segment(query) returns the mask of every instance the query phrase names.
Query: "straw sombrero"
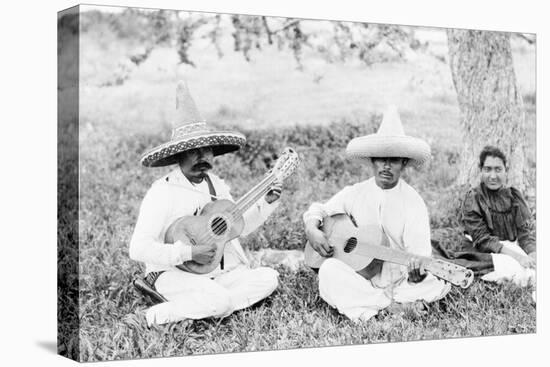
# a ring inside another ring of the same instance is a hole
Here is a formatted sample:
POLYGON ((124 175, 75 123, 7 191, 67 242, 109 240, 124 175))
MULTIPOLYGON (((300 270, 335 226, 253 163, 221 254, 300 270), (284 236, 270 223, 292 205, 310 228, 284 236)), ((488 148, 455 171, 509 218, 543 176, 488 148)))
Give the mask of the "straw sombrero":
POLYGON ((346 152, 350 157, 357 158, 388 157, 400 157, 409 158, 416 167, 420 167, 430 159, 431 154, 430 147, 424 140, 406 135, 405 134, 397 109, 393 106, 389 106, 384 114, 382 122, 377 133, 359 137, 353 139, 347 144, 346 152))
POLYGON ((148 151, 143 155, 140 161, 145 167, 158 167, 165 166, 177 163, 175 157, 179 153, 193 149, 207 146, 211 147, 215 156, 235 151, 244 146, 246 139, 244 135, 238 132, 222 131, 216 129, 206 123, 199 113, 185 82, 181 81, 178 84, 176 94, 176 112, 177 126, 172 131, 172 135, 171 140, 148 151))

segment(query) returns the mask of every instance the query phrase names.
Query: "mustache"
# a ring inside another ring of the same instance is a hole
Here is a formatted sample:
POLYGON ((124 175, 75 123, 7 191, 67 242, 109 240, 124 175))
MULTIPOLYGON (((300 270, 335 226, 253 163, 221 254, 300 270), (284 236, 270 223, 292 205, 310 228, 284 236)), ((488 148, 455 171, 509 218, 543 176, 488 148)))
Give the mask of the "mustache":
POLYGON ((379 171, 379 174, 384 174, 388 175, 393 176, 393 175, 390 171, 384 170, 383 171, 379 171))
POLYGON ((211 163, 207 161, 200 161, 198 162, 192 166, 192 170, 211 169, 213 167, 211 163))

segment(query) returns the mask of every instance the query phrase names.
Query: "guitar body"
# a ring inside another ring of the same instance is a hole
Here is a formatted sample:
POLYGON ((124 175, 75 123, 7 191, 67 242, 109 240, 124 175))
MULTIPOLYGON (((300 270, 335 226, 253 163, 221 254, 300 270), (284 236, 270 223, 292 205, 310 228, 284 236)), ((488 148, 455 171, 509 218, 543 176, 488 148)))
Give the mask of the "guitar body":
POLYGON ((236 238, 241 234, 244 227, 244 221, 242 216, 232 217, 230 212, 235 209, 236 204, 228 200, 224 199, 210 202, 203 208, 198 216, 185 216, 178 219, 169 227, 164 238, 166 243, 174 243, 180 239, 185 242, 190 241, 192 245, 205 244, 213 242, 216 246, 216 253, 211 263, 205 264, 200 264, 194 261, 187 261, 177 266, 180 269, 191 273, 202 274, 208 273, 214 270, 219 264, 224 253, 225 245, 230 241, 236 238))
MULTIPOLYGON (((332 216, 325 218, 322 229, 329 242, 334 248, 333 258, 339 259, 351 267, 356 271, 360 271, 370 264, 374 258, 357 254, 361 252, 361 246, 369 244, 388 247, 389 243, 387 238, 378 225, 370 225, 357 227, 347 214, 337 214, 332 216)), ((318 254, 311 246, 308 241, 304 251, 305 263, 312 268, 319 268, 326 258, 318 254)))

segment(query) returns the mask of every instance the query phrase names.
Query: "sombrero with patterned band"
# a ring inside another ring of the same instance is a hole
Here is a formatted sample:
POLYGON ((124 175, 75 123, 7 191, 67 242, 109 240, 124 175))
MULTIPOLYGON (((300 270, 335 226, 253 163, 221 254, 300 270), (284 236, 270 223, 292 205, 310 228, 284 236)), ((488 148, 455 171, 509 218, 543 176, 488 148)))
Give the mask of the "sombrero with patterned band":
POLYGON ((178 126, 173 129, 171 140, 146 152, 141 158, 141 163, 147 167, 159 167, 177 163, 175 155, 189 150, 208 146, 212 148, 215 157, 216 156, 235 151, 244 146, 246 139, 243 134, 236 132, 218 130, 206 123, 199 113, 185 82, 181 81, 178 84, 176 94, 176 117, 178 126))
POLYGON ((416 167, 420 167, 430 159, 431 155, 430 147, 424 140, 406 135, 405 134, 397 109, 393 106, 389 106, 384 114, 382 122, 377 133, 359 137, 353 139, 347 144, 346 152, 350 157, 357 158, 388 157, 400 157, 409 158, 416 167))

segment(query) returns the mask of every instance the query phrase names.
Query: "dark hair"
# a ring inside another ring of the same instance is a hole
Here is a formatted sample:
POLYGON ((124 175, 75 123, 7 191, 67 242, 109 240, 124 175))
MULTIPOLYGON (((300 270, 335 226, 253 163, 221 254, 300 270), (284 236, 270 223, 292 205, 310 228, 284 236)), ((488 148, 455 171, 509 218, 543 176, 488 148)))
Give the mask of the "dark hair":
POLYGON ((481 169, 483 166, 485 161, 488 156, 499 158, 503 161, 504 167, 506 168, 507 161, 505 156, 503 152, 498 148, 494 146, 485 146, 482 150, 479 156, 479 168, 481 169))

